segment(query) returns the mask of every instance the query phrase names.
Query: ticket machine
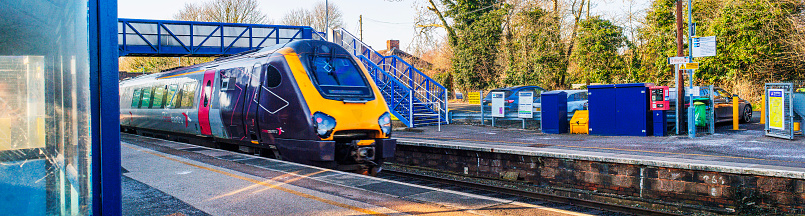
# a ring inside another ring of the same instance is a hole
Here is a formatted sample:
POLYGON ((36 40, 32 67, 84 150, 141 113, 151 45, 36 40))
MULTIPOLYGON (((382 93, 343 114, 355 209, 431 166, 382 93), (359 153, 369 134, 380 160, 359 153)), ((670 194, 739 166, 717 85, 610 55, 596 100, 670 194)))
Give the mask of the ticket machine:
POLYGON ((670 110, 670 101, 668 100, 669 96, 669 87, 665 86, 653 86, 649 87, 650 93, 651 110, 655 111, 662 110, 670 110))
POLYGON ((669 87, 665 86, 653 86, 649 87, 650 95, 650 109, 652 110, 654 131, 654 136, 667 136, 667 119, 666 114, 667 110, 670 110, 669 91, 669 87))

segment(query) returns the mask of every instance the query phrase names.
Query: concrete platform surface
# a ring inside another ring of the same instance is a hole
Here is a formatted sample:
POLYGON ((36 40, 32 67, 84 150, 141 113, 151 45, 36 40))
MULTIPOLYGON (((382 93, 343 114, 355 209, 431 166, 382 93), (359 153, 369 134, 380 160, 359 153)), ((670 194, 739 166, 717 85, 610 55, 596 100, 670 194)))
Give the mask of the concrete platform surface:
MULTIPOLYGON (((411 145, 422 145, 452 148, 475 148, 473 150, 500 152, 538 156, 542 155, 563 158, 644 165, 743 174, 805 179, 805 142, 801 137, 797 140, 786 140, 764 136, 762 131, 757 130, 731 131, 718 130, 715 134, 690 139, 685 136, 646 137, 598 136, 571 134, 545 134, 538 131, 530 130, 496 128, 487 126, 455 125, 442 125, 440 133, 435 126, 417 128, 422 132, 395 131, 394 136, 400 144, 411 145)), ((758 127, 754 124, 748 127, 758 127)))
POLYGON ((286 162, 226 151, 127 134, 122 134, 122 160, 124 185, 124 214, 129 215, 405 215, 414 214, 447 215, 585 215, 581 213, 514 201, 416 185, 286 162))

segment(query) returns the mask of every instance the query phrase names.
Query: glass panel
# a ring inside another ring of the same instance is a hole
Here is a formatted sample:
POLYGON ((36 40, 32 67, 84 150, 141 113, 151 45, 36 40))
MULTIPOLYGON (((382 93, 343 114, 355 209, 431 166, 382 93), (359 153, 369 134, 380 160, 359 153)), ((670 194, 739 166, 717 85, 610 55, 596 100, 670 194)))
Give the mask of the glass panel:
POLYGON ((182 94, 183 97, 181 101, 181 107, 184 108, 192 108, 193 106, 195 93, 196 91, 196 85, 198 85, 194 82, 190 83, 186 83, 183 85, 182 94))
POLYGON ((88 1, 68 0, 26 0, 22 1, 2 1, 0 8, 0 84, 0 215, 92 215, 92 168, 90 163, 92 152, 90 123, 94 117, 90 116, 90 68, 88 28, 88 1))
POLYGON ((0 101, 0 144, 0 151, 39 148, 45 147, 44 126, 45 113, 44 106, 44 80, 42 75, 44 68, 44 58, 40 56, 16 57, 4 56, 0 56, 0 101))

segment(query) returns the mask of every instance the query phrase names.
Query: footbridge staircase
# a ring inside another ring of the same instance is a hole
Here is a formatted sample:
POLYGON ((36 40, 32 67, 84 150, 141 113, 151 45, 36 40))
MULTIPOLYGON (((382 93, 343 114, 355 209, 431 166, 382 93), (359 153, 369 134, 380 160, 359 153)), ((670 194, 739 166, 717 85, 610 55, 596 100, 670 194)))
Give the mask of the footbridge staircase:
POLYGON ((423 73, 400 57, 395 55, 384 56, 361 41, 352 34, 342 28, 332 31, 332 42, 339 44, 359 59, 369 71, 385 99, 392 113, 402 122, 409 127, 415 127, 448 123, 447 113, 448 115, 447 91, 445 87, 423 73))

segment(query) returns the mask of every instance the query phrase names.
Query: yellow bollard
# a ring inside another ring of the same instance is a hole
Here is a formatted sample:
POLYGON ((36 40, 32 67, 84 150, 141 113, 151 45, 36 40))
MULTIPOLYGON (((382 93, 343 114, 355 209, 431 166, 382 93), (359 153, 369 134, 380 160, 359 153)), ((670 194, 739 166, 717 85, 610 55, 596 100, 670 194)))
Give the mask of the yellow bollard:
POLYGON ((765 109, 766 111, 765 103, 766 97, 764 92, 764 96, 762 98, 760 105, 760 120, 759 124, 765 124, 765 109))
POLYGON ((733 130, 739 130, 739 120, 740 116, 739 111, 739 101, 740 99, 738 97, 734 96, 733 99, 733 130))

